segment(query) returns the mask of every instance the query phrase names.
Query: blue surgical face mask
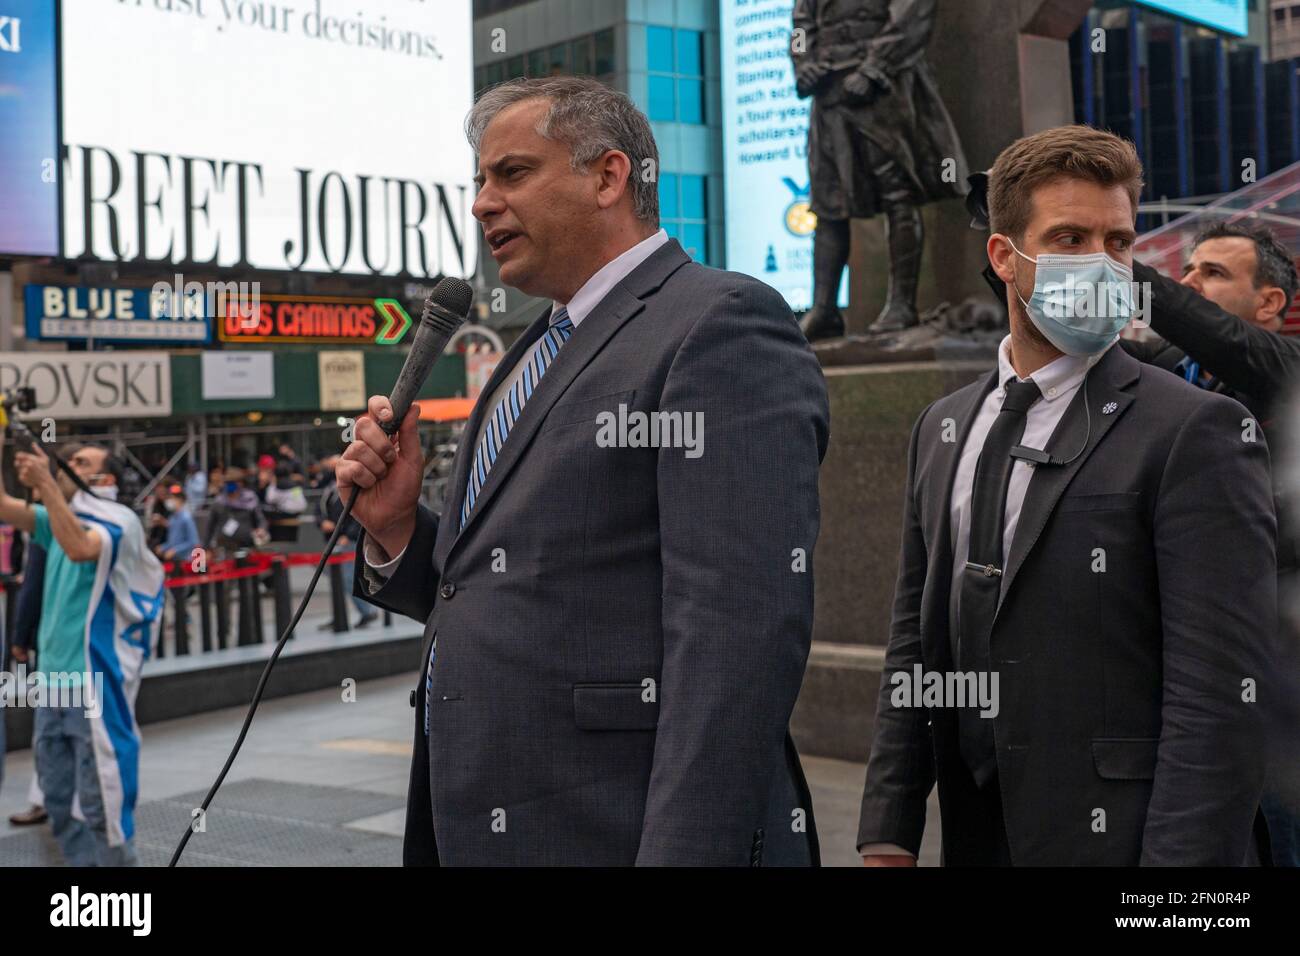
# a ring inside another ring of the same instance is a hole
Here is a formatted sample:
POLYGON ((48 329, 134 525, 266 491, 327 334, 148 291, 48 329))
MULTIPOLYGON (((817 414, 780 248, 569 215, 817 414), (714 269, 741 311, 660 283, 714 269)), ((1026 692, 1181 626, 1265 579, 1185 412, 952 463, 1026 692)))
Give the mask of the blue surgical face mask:
POLYGON ((1021 257, 1036 264, 1035 288, 1027 302, 1012 283, 1018 298, 1035 326, 1049 342, 1063 353, 1074 356, 1086 356, 1100 353, 1113 343, 1134 315, 1134 295, 1132 270, 1103 252, 1086 255, 1043 254, 1034 259, 1021 252, 1008 237, 1013 250, 1021 257))

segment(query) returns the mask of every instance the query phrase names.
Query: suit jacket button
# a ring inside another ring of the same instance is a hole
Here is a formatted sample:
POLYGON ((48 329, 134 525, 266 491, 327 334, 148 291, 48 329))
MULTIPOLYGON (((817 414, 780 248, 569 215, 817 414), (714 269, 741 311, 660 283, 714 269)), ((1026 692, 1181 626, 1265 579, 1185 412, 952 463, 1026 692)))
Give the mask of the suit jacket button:
POLYGON ((409 703, 410 707, 415 708, 416 706, 416 693, 414 689, 411 689, 409 697, 409 703))
POLYGON ((440 594, 443 599, 451 599, 454 595, 456 591, 456 586, 451 582, 446 582, 441 587, 440 594))

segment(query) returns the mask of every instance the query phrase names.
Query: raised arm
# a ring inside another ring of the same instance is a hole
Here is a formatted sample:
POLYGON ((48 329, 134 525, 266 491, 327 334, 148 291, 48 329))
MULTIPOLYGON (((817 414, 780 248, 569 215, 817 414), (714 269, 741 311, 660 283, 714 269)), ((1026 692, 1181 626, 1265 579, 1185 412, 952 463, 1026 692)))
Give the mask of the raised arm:
POLYGON ((86 527, 72 510, 50 470, 49 458, 35 445, 30 452, 15 453, 15 465, 20 482, 39 492, 49 518, 51 535, 71 560, 78 563, 98 560, 103 540, 99 532, 86 527))
POLYGON ((1175 345, 1233 389, 1272 404, 1286 397, 1300 367, 1300 344, 1293 339, 1255 326, 1224 310, 1192 289, 1139 262, 1134 262, 1134 279, 1150 289, 1151 329, 1175 345))

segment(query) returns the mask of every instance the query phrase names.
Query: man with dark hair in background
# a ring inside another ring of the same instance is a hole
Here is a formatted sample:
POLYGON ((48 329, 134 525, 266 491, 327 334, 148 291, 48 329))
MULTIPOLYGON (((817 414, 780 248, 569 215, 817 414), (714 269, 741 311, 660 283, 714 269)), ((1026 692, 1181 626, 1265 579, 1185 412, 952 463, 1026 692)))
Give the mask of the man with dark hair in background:
POLYGON ((1197 236, 1180 284, 1139 261, 1134 263, 1134 280, 1150 290, 1150 326, 1159 338, 1142 341, 1124 340, 1124 348, 1141 360, 1180 374, 1193 384, 1237 398, 1267 430, 1300 369, 1300 341, 1280 334, 1286 313, 1300 288, 1300 279, 1291 253, 1263 226, 1221 222, 1206 229, 1197 236))
MULTIPOLYGON (((1298 541, 1288 463, 1298 450, 1285 420, 1300 368, 1300 340, 1280 334, 1285 316, 1300 287, 1300 278, 1292 255, 1265 226, 1240 222, 1212 224, 1197 235, 1180 283, 1137 261, 1134 265, 1134 277, 1150 295, 1150 327, 1159 336, 1145 341, 1123 340, 1124 347, 1137 358, 1173 372, 1201 388, 1225 394, 1241 402, 1270 436, 1279 527, 1277 552, 1284 653, 1300 654, 1294 607, 1297 593, 1298 541)), ((1272 757, 1262 805, 1268 827, 1274 864, 1300 867, 1300 739, 1285 725, 1274 736, 1279 749, 1272 757)), ((1286 696, 1292 727, 1300 704, 1294 683, 1286 696)), ((1279 671, 1292 675, 1297 668, 1294 659, 1279 671)))
MULTIPOLYGON (((15 661, 24 664, 33 663, 41 612, 41 599, 47 555, 45 549, 31 541, 26 549, 22 584, 16 596, 17 607, 14 616, 14 626, 10 650, 15 661)), ((29 794, 29 808, 9 816, 9 823, 15 826, 28 826, 45 822, 49 818, 36 780, 33 776, 29 794)))
MULTIPOLYGON (((322 492, 318 505, 318 521, 321 532, 327 539, 333 534, 344 508, 336 483, 332 476, 340 456, 332 456, 327 461, 331 479, 322 492)), ((378 620, 378 611, 374 606, 354 592, 355 565, 351 562, 342 564, 342 587, 350 596, 360 615, 356 628, 366 628, 378 620)), ((360 542, 362 530, 356 519, 349 516, 336 545, 336 551, 343 552, 360 542)), ((318 625, 319 630, 333 629, 334 622, 332 614, 318 625)))

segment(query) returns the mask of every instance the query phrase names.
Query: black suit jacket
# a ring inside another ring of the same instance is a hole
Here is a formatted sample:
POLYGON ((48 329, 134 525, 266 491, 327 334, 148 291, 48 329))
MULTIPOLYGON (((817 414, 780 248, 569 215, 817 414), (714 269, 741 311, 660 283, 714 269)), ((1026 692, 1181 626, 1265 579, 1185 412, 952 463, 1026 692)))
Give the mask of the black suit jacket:
MULTIPOLYGON (((828 405, 822 371, 781 297, 757 280, 696 265, 670 240, 616 286, 583 322, 554 359, 511 430, 463 531, 458 519, 474 448, 460 445, 444 521, 420 509, 417 530, 394 574, 369 600, 428 623, 414 702, 416 729, 404 852, 407 864, 805 864, 818 860, 811 800, 787 729, 811 643, 813 595, 811 558, 818 531, 818 468, 828 440, 828 405), (704 424, 702 454, 688 458, 683 448, 609 447, 598 439, 603 419, 626 412, 700 414, 704 424), (437 635, 429 740, 424 739, 424 660, 437 635)), ((548 326, 544 315, 515 343, 486 387, 464 434, 476 435, 487 398, 548 326)))
MULTIPOLYGON (((1046 447, 1060 459, 1084 449, 1068 466, 1039 466, 1027 491, 1006 565, 1002 595, 990 636, 992 668, 999 673, 999 712, 992 722, 1009 851, 1015 865, 1139 864, 1238 865, 1246 859, 1266 760, 1265 719, 1276 655, 1275 521, 1264 438, 1241 404, 1145 366, 1113 347, 1092 369, 1046 447), (1091 409, 1091 435, 1086 427, 1085 400, 1091 409)), ((932 404, 917 420, 909 452, 901 563, 860 823, 859 844, 886 842, 919 851, 929 790, 938 781, 946 864, 983 863, 964 836, 983 823, 959 749, 955 710, 891 707, 892 674, 919 664, 927 671, 954 671, 948 631, 948 599, 952 571, 950 495, 961 450, 980 402, 996 382, 996 372, 932 404)))

